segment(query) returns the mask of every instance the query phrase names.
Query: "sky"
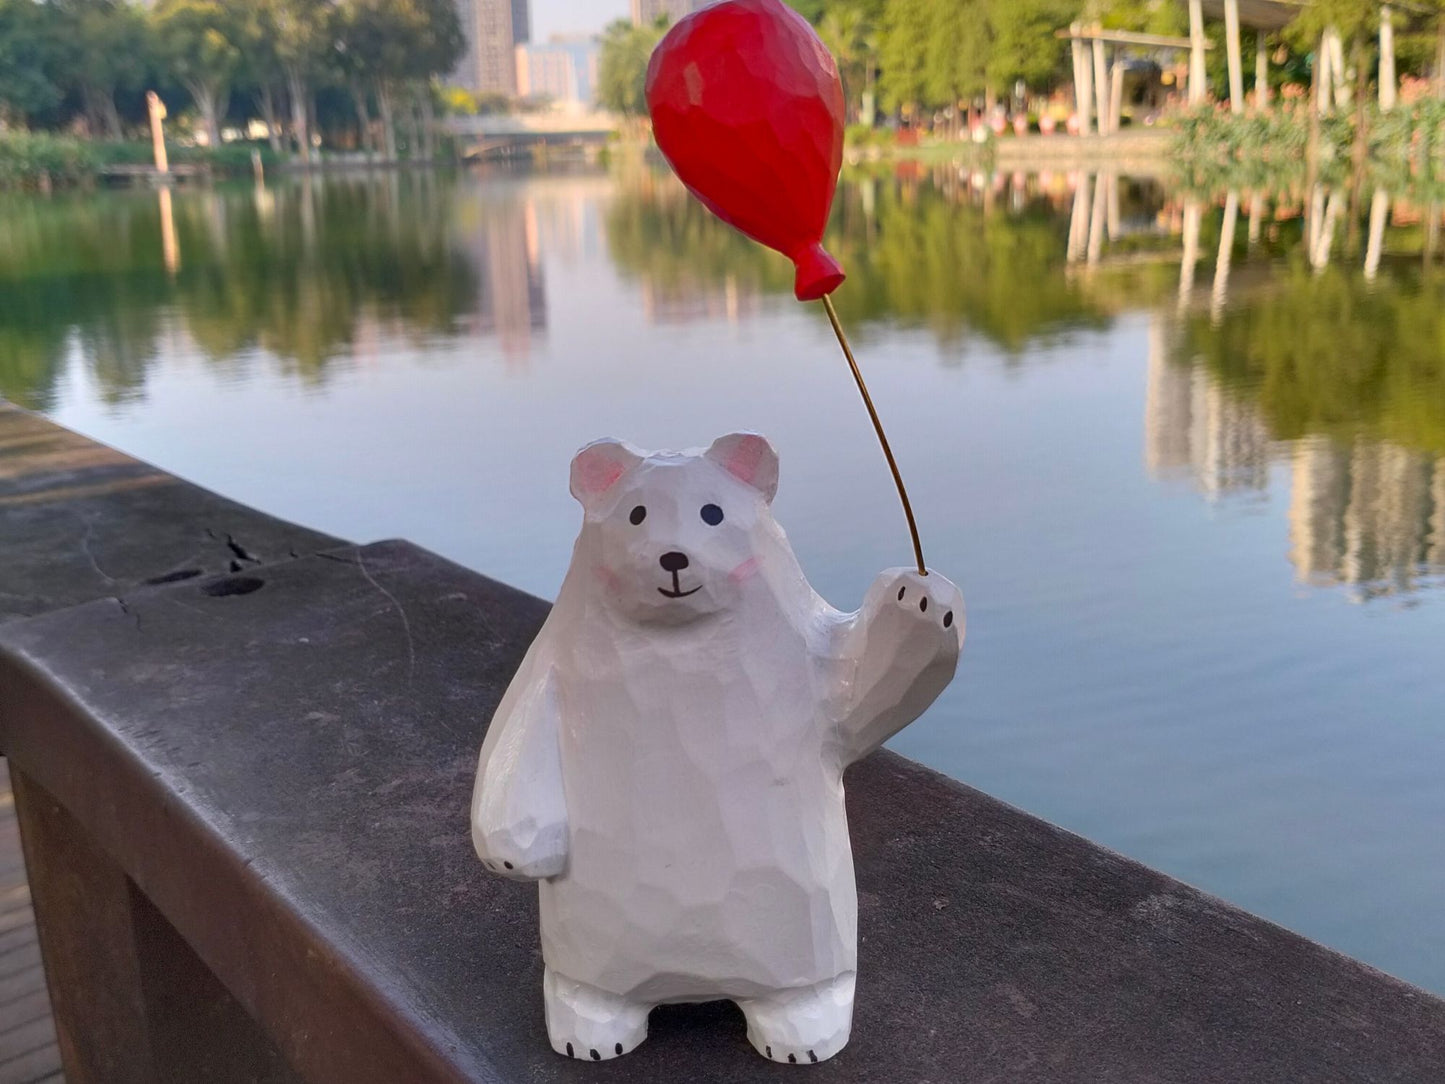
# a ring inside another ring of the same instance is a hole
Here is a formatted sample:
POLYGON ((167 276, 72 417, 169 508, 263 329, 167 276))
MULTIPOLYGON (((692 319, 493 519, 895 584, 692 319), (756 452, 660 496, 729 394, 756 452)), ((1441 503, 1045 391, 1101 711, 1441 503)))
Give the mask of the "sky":
POLYGON ((629 15, 629 0, 531 0, 534 41, 544 41, 554 33, 596 32, 615 19, 629 15))

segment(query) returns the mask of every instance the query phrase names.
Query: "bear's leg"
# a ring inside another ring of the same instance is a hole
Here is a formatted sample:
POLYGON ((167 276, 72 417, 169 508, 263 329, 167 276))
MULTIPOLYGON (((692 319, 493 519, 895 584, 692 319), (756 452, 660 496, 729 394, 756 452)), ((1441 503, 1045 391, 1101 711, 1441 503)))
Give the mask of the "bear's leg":
POLYGON ((798 1064, 817 1063, 832 1057, 846 1045, 850 1036, 855 987, 855 973, 848 972, 830 981, 803 988, 780 991, 766 997, 738 1002, 746 1018, 748 1039, 758 1052, 774 1061, 798 1064))
POLYGON ((650 1006, 631 1002, 621 997, 566 978, 547 968, 545 972, 543 988, 546 1022, 551 1044, 558 1053, 584 1060, 603 1061, 630 1052, 646 1038, 650 1006))

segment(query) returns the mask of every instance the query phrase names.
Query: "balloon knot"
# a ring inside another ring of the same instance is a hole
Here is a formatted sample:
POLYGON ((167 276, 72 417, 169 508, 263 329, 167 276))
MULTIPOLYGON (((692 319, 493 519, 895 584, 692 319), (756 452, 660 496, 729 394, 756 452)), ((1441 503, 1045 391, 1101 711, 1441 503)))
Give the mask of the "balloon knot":
POLYGON ((796 267, 795 295, 799 301, 813 301, 832 293, 845 280, 846 275, 841 266, 819 243, 812 243, 792 257, 796 267))

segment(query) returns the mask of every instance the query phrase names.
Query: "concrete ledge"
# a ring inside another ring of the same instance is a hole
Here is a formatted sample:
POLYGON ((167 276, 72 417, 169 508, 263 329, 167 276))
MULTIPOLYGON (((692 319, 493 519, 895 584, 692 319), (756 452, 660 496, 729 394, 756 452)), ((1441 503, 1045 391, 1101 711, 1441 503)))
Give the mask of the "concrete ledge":
MULTIPOLYGON (((471 853, 466 817, 474 760, 487 719, 546 611, 545 604, 403 542, 335 549, 261 568, 134 590, 0 626, 0 744, 26 779, 58 803, 134 883, 254 1019, 300 1080, 335 1082, 584 1080, 606 1073, 630 1081, 746 1081, 802 1071, 818 1081, 1197 1082, 1428 1082, 1445 1080, 1445 1002, 888 753, 871 758, 850 772, 847 786, 860 889, 861 973, 854 1043, 832 1063, 800 1070, 766 1064, 745 1045, 741 1016, 727 1004, 658 1010, 648 1043, 607 1070, 552 1055, 543 1034, 535 890, 486 875, 471 853)), ((0 505, 4 536, 17 537, 8 507, 0 505)))
POLYGON ((0 616, 0 620, 42 613, 128 590, 155 578, 199 576, 246 568, 340 545, 340 540, 279 520, 205 490, 0 401, 0 616))

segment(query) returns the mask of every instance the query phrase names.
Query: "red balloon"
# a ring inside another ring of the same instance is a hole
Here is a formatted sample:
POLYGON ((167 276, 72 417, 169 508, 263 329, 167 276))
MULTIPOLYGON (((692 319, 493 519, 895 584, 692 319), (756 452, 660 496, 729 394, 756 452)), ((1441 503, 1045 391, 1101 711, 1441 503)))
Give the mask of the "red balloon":
POLYGON ((816 300, 833 291, 846 278, 842 268, 821 246, 842 161, 845 98, 834 59, 806 20, 779 0, 723 0, 680 20, 661 41, 652 56, 647 74, 646 95, 659 148, 687 187, 715 214, 751 237, 791 258, 797 269, 795 292, 799 300, 816 300))

